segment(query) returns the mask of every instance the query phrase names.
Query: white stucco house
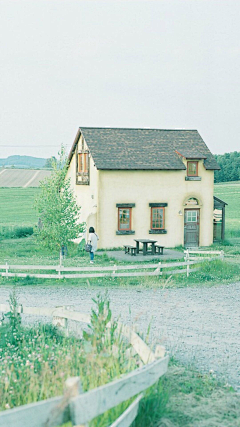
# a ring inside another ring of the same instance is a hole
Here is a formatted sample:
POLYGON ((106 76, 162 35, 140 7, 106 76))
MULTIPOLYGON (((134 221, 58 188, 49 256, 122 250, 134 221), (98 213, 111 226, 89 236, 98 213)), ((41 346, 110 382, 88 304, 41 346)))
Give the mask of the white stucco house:
POLYGON ((214 170, 220 169, 215 159, 199 134, 197 130, 128 129, 116 128, 96 128, 85 127, 79 128, 68 157, 69 163, 67 177, 71 179, 71 184, 81 209, 81 221, 87 222, 87 227, 94 226, 99 236, 99 248, 121 247, 126 244, 134 244, 134 238, 154 238, 160 244, 166 247, 174 247, 182 244, 187 247, 202 246, 207 246, 213 243, 213 220, 214 200, 213 196, 214 176, 214 170))

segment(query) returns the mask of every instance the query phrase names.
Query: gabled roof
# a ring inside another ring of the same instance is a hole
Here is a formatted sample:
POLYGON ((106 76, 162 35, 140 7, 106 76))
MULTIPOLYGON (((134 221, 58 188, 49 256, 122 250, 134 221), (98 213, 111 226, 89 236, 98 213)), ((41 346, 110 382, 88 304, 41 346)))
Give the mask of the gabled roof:
POLYGON ((229 205, 227 203, 215 196, 214 197, 214 208, 216 203, 216 206, 218 204, 222 206, 229 205))
POLYGON ((186 149, 181 149, 181 152, 176 151, 180 156, 185 158, 186 159, 206 159, 207 157, 206 155, 202 154, 195 149, 196 150, 186 149))
POLYGON ((209 170, 220 169, 215 159, 199 134, 197 130, 171 130, 149 129, 113 128, 99 128, 81 127, 78 132, 69 155, 70 162, 81 134, 82 133, 97 168, 101 170, 185 170, 186 168, 179 155, 193 159, 204 159, 205 168, 209 170))

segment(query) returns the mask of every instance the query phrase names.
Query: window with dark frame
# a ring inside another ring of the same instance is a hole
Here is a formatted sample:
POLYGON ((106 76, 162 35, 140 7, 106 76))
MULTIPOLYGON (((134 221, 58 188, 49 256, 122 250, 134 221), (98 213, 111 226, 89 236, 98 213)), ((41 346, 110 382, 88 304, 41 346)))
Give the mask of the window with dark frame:
POLYGON ((198 162, 196 161, 188 161, 187 164, 187 176, 197 177, 198 175, 198 162))
POLYGON ((78 172, 81 173, 87 173, 88 171, 88 162, 89 158, 88 157, 88 153, 79 153, 78 156, 78 172))
POLYGON ((151 207, 151 229, 154 230, 161 230, 165 228, 165 208, 163 207, 151 207))
POLYGON ((118 210, 118 230, 121 231, 129 231, 131 230, 131 226, 132 208, 130 207, 119 207, 118 210))
POLYGON ((82 184, 89 185, 89 152, 87 151, 83 151, 81 152, 77 152, 76 172, 76 183, 78 184, 82 184))

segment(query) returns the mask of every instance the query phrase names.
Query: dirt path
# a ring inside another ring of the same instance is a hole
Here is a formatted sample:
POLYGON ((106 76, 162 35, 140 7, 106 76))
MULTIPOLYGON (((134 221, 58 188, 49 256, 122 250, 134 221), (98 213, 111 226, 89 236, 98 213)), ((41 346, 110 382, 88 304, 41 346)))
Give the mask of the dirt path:
MULTIPOLYGON (((240 391, 240 282, 233 284, 207 288, 201 288, 157 290, 113 288, 109 289, 112 310, 115 316, 121 316, 121 320, 127 323, 135 323, 140 331, 147 332, 148 326, 151 321, 150 339, 155 342, 164 344, 169 352, 185 363, 193 363, 202 371, 212 371, 240 391)), ((62 285, 58 286, 35 286, 18 287, 19 301, 24 305, 45 306, 70 305, 76 310, 89 313, 93 304, 91 300, 102 289, 62 285)), ((3 285, 0 289, 0 302, 7 302, 10 287, 3 285)))

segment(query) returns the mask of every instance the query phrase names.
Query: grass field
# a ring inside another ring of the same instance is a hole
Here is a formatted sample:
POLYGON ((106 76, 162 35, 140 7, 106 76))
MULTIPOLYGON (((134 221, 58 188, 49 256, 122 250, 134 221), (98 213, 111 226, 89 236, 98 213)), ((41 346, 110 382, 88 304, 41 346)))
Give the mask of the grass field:
MULTIPOLYGON (((34 208, 34 201, 40 191, 39 188, 0 188, 0 213, 1 211, 0 220, 0 226, 34 226, 38 220, 38 216, 36 211, 34 208)), ((240 237, 240 181, 235 182, 217 183, 214 187, 214 195, 218 197, 227 203, 226 210, 226 238, 240 237)))
POLYGON ((39 188, 0 188, 0 226, 33 226, 37 224, 38 218, 37 212, 34 208, 34 203, 35 199, 39 192, 39 188))
POLYGON ((232 182, 220 183, 214 184, 214 195, 227 203, 226 210, 226 239, 235 237, 240 237, 240 181, 232 182))

